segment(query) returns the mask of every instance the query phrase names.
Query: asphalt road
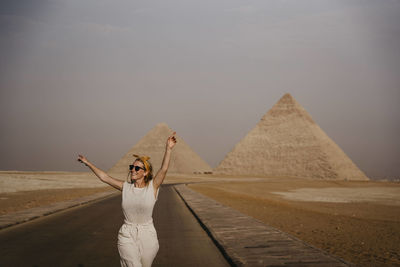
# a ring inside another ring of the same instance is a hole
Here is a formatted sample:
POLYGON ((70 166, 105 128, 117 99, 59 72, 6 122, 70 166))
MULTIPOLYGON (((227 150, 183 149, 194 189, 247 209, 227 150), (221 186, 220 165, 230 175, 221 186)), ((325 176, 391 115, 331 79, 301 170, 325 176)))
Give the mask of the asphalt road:
MULTIPOLYGON (((86 266, 120 266, 117 245, 117 233, 123 222, 123 216, 121 208, 121 196, 120 195, 81 207, 74 208, 6 229, 0 231, 0 267, 29 266, 86 266)), ((170 185, 162 186, 154 211, 153 217, 160 244, 160 250, 152 266, 229 266, 219 251, 170 185)))

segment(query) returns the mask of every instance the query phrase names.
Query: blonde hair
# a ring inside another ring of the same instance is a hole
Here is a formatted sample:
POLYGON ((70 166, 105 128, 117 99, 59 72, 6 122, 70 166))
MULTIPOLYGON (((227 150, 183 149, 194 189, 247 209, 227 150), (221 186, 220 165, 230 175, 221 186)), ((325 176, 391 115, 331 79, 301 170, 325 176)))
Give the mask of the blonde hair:
POLYGON ((151 158, 147 156, 140 156, 135 154, 132 156, 136 157, 135 162, 137 161, 141 162, 144 166, 145 172, 147 172, 147 174, 144 178, 145 184, 148 184, 149 181, 153 179, 153 170, 152 165, 149 160, 151 158))

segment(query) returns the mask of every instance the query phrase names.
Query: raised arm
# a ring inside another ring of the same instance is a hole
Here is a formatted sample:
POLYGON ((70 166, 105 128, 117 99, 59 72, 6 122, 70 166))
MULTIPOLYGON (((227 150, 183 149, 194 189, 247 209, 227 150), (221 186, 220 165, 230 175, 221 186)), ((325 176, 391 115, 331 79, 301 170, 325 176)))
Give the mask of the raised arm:
POLYGON ((82 163, 83 163, 90 168, 93 172, 102 182, 106 183, 115 188, 122 191, 122 189, 124 181, 119 180, 114 178, 110 176, 105 172, 97 167, 87 160, 87 158, 81 155, 78 156, 78 161, 82 163))
POLYGON ((159 187, 163 182, 169 167, 169 166, 171 155, 172 150, 175 145, 177 141, 175 136, 176 132, 175 132, 170 136, 167 139, 165 151, 161 168, 160 169, 157 173, 154 178, 153 185, 156 191, 159 187))

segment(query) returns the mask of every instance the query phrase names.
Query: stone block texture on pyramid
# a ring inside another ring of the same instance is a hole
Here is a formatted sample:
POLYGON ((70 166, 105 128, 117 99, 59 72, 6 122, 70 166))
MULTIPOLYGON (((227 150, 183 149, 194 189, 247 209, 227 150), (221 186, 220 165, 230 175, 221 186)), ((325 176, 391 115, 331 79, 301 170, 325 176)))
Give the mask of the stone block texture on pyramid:
MULTIPOLYGON (((167 138, 174 132, 164 123, 158 124, 152 129, 135 145, 108 171, 111 174, 128 174, 128 167, 134 160, 133 154, 149 156, 153 169, 155 175, 161 166, 165 150, 166 142, 167 138)), ((177 141, 172 153, 169 167, 168 174, 187 174, 211 172, 212 168, 185 143, 183 139, 176 135, 177 141)))
POLYGON ((272 176, 326 179, 355 180, 368 180, 368 178, 335 143, 326 134, 313 120, 304 108, 289 94, 285 94, 262 118, 260 122, 234 147, 214 170, 214 174, 243 175, 272 176))

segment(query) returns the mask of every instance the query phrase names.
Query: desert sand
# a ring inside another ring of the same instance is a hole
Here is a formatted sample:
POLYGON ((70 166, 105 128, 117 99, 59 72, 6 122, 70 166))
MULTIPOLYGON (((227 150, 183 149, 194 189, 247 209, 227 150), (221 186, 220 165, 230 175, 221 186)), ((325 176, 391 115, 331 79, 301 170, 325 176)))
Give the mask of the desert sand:
MULTIPOLYGON (((50 204, 56 202, 64 201, 81 197, 105 191, 115 191, 117 190, 101 182, 94 174, 87 172, 34 172, 12 171, 0 171, 0 215, 6 214, 26 209, 50 204)), ((178 175, 166 177, 165 183, 200 182, 206 182, 216 180, 205 175, 178 175)), ((127 176, 122 174, 114 177, 121 180, 125 180, 127 176)), ((227 182, 233 179, 226 179, 227 182)))
MULTIPOLYGON (((336 181, 284 178, 243 177, 199 175, 183 176, 167 176, 165 183, 191 183, 189 187, 222 203, 301 239, 334 255, 361 266, 400 266, 400 183, 365 181, 336 181)), ((102 183, 92 173, 60 172, 0 172, 0 215, 61 201, 72 199, 108 190, 116 190, 102 183)), ((123 180, 123 177, 116 177, 123 180)))
POLYGON ((99 181, 94 175, 86 172, 31 172, 9 171, 0 171, 0 215, 2 215, 18 211, 68 200, 77 198, 113 189, 99 181))
POLYGON ((256 181, 248 181, 243 178, 236 181, 194 184, 188 186, 193 189, 222 203, 303 240, 312 245, 360 266, 400 266, 400 184, 392 182, 354 181, 338 181, 280 178, 266 178, 256 181))

